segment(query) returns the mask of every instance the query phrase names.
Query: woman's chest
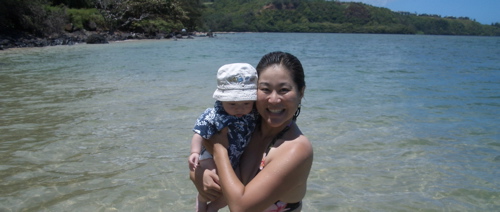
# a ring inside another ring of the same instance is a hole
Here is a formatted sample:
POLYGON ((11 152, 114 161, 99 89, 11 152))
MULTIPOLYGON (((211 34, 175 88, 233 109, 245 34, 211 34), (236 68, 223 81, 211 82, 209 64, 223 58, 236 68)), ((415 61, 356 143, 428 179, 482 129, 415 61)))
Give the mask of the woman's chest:
POLYGON ((253 178, 257 173, 259 170, 263 157, 264 151, 265 153, 266 146, 263 141, 258 139, 265 139, 261 137, 257 137, 253 136, 247 147, 244 152, 241 158, 240 165, 241 170, 242 178, 248 180, 247 182, 253 178))

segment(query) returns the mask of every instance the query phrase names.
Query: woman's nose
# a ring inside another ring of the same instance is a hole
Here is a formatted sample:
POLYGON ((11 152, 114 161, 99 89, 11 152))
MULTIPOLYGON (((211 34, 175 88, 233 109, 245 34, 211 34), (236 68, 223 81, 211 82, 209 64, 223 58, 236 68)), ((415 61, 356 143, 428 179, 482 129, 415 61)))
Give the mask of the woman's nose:
POLYGON ((273 91, 269 96, 269 103, 279 103, 280 101, 279 95, 278 95, 276 91, 273 91))

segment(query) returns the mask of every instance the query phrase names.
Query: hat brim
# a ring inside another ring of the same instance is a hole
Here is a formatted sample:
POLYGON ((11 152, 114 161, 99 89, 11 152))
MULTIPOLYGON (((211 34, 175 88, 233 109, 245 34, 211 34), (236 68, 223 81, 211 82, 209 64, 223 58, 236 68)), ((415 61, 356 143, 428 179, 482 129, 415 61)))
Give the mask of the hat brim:
POLYGON ((230 90, 226 90, 218 89, 213 93, 213 98, 219 101, 255 101, 257 100, 256 89, 236 90, 232 89, 230 90))

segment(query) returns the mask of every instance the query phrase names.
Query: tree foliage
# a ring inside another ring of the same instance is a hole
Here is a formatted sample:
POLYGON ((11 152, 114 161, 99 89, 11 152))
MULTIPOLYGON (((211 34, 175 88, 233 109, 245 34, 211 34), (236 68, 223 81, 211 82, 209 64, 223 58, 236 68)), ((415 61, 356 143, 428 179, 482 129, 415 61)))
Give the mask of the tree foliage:
POLYGON ((216 31, 245 31, 268 32, 319 32, 380 33, 403 34, 433 34, 456 35, 500 35, 500 30, 494 25, 482 25, 468 18, 461 17, 457 18, 450 17, 444 18, 434 15, 400 14, 385 8, 376 7, 361 3, 318 0, 217 0, 208 5, 203 14, 204 27, 216 31))
POLYGON ((195 18, 200 16, 198 11, 199 7, 198 1, 190 0, 185 1, 175 0, 96 0, 96 7, 102 11, 103 16, 109 24, 109 27, 113 29, 126 30, 137 32, 155 33, 156 32, 169 32, 173 30, 179 30, 187 26, 194 27, 195 18), (194 7, 186 9, 189 6, 194 7))
POLYGON ((23 32, 38 36, 47 36, 53 33, 62 33, 65 25, 69 24, 73 25, 76 29, 84 29, 91 30, 87 25, 91 23, 101 30, 118 30, 143 33, 153 35, 159 32, 168 33, 186 28, 194 31, 197 25, 201 25, 199 19, 201 15, 201 5, 199 0, 2 0, 0 3, 0 34, 7 34, 16 31, 23 32))
POLYGON ((90 30, 112 31, 116 30, 142 33, 150 35, 179 31, 184 28, 190 31, 223 31, 284 32, 324 32, 357 33, 425 34, 466 35, 500 35, 499 23, 488 25, 483 25, 466 17, 441 17, 437 15, 398 13, 385 8, 375 7, 363 3, 320 0, 0 0, 0 34, 6 34, 17 31, 39 36, 47 36, 63 32, 63 28, 71 25, 73 30, 85 29, 90 30))
POLYGON ((94 5, 95 1, 93 0, 52 0, 49 2, 53 5, 64 5, 70 8, 78 8, 76 9, 85 8, 92 8, 94 5))
POLYGON ((48 8, 48 2, 44 0, 2 0, 0 3, 0 31, 3 35, 10 31, 18 31, 25 32, 39 36, 46 36, 61 31, 63 25, 65 21, 65 15, 63 10, 59 8, 48 8))

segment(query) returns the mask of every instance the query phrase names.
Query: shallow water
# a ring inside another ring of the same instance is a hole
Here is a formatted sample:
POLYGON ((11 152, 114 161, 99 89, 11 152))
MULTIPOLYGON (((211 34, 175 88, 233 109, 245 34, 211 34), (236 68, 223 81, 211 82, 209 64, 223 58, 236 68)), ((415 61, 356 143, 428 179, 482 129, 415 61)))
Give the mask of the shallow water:
POLYGON ((338 34, 244 33, 240 34, 219 34, 215 39, 199 38, 191 40, 154 40, 111 43, 107 45, 76 45, 0 51, 0 211, 193 211, 196 192, 188 178, 187 159, 193 122, 205 108, 213 105, 212 93, 215 88, 215 72, 221 65, 234 62, 247 62, 255 65, 263 54, 276 50, 287 51, 297 56, 305 67, 307 88, 298 124, 314 145, 315 157, 303 211, 491 211, 500 208, 500 137, 498 131, 500 112, 500 37, 484 37, 338 34))

